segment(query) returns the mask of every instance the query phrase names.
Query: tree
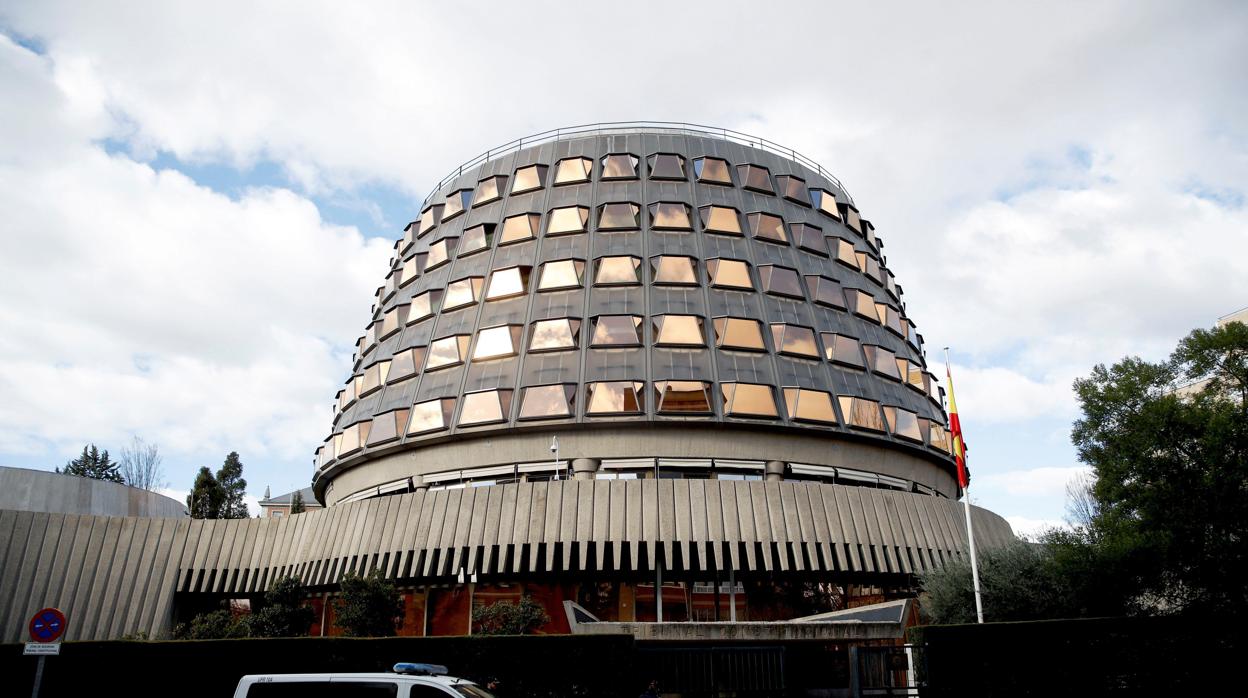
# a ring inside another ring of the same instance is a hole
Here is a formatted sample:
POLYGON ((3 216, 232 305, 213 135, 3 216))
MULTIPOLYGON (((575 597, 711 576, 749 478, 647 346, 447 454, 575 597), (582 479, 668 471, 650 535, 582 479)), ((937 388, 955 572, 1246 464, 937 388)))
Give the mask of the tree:
POLYGON ((155 491, 167 485, 163 480, 162 458, 159 454, 157 444, 148 444, 138 436, 134 436, 130 444, 121 450, 120 465, 120 471, 126 482, 131 486, 151 491, 155 491))
POLYGON ((296 490, 292 496, 290 511, 291 515, 303 513, 306 511, 306 505, 302 494, 302 490, 296 490))
POLYGON ((474 633, 485 635, 519 635, 530 634, 551 620, 543 607, 529 596, 524 594, 517 602, 501 601, 475 607, 472 612, 472 627, 474 633))
POLYGON ((208 519, 222 518, 221 511, 225 497, 225 493, 220 484, 209 468, 201 467, 197 474, 191 491, 187 498, 187 505, 191 518, 208 519))
POLYGON ((394 636, 404 611, 403 601, 393 583, 386 579, 376 569, 366 577, 348 573, 341 581, 341 595, 335 603, 336 621, 348 636, 365 637, 394 636))
POLYGON ((263 605, 245 619, 247 633, 248 637, 290 637, 307 635, 310 627, 316 618, 312 608, 303 604, 304 588, 297 577, 287 576, 276 580, 270 589, 265 593, 263 605))
POLYGON ((217 471, 216 478, 223 492, 223 498, 218 518, 234 519, 249 518, 249 510, 244 499, 246 492, 246 481, 242 476, 243 465, 237 452, 229 452, 221 468, 217 471))
POLYGON ((66 474, 121 483, 126 482, 118 471, 118 464, 110 460, 109 452, 105 450, 101 453, 93 443, 83 447, 83 453, 78 457, 67 462, 63 470, 59 468, 55 472, 66 474))

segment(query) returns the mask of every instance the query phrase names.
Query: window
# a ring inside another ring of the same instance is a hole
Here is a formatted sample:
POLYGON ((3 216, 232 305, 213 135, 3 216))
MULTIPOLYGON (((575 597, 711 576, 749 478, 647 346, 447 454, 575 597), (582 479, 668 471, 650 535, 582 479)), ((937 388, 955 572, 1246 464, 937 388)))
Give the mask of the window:
POLYGON ((405 261, 400 271, 399 283, 400 287, 404 287, 417 279, 420 274, 417 257, 413 256, 405 261))
POLYGON ((529 346, 529 352, 558 351, 577 348, 581 323, 580 319, 562 318, 537 321, 532 324, 529 346))
POLYGON ((757 165, 749 164, 744 164, 737 167, 738 176, 744 188, 755 191, 767 194, 773 194, 775 193, 770 180, 770 173, 768 168, 757 165))
POLYGON ((337 453, 340 456, 348 454, 361 449, 367 440, 371 427, 371 420, 361 422, 348 426, 342 433, 340 437, 340 444, 337 453))
POLYGON ((791 420, 833 424, 838 423, 829 393, 822 391, 805 389, 793 387, 785 387, 783 391, 788 415, 791 420))
POLYGON ((468 306, 477 302, 480 297, 481 290, 484 284, 484 277, 474 276, 464 278, 451 283, 447 287, 443 311, 449 311, 468 306))
POLYGON ((778 175, 776 178, 781 194, 784 198, 804 206, 810 206, 809 197, 805 180, 799 177, 792 175, 778 175))
POLYGON ((477 207, 500 199, 504 190, 507 177, 504 175, 496 175, 479 181, 473 195, 472 206, 477 207))
POLYGON ((834 194, 824 189, 811 189, 809 192, 812 206, 820 212, 837 220, 841 220, 841 216, 839 212, 834 194))
POLYGON ((805 223, 795 223, 790 225, 793 238, 799 248, 825 257, 830 254, 821 228, 805 223))
POLYGON ((420 346, 409 348, 394 354, 388 378, 389 383, 393 383, 414 375, 417 369, 424 365, 426 347, 420 346))
POLYGON ((866 240, 871 247, 878 250, 880 244, 875 234, 873 225, 866 219, 861 220, 861 225, 863 229, 863 234, 866 240))
POLYGON ((639 226, 639 219, 640 207, 633 203, 608 203, 599 207, 599 216, 598 229, 604 231, 636 230, 639 226))
POLYGON ((602 286, 635 285, 640 283, 640 276, 639 272, 641 259, 631 256, 609 256, 596 259, 595 285, 602 286))
POLYGON ((754 287, 750 278, 748 264, 744 261, 725 259, 713 259, 706 262, 712 286, 722 288, 753 290, 754 287))
POLYGON ((759 276, 761 285, 764 291, 769 294, 800 299, 804 298, 798 274, 795 269, 773 265, 761 265, 759 269, 759 276))
POLYGON ((596 317, 594 330, 591 340, 591 347, 622 346, 635 346, 641 344, 640 330, 641 318, 637 316, 627 315, 604 315, 596 317))
POLYGON ((702 157, 694 160, 695 177, 698 182, 702 183, 726 185, 731 186, 732 181, 728 162, 722 159, 713 157, 702 157))
POLYGON ((435 370, 457 365, 463 362, 471 339, 470 335, 464 334, 462 335, 453 335, 436 340, 429 345, 426 367, 426 371, 435 370))
POLYGON ((413 406, 407 432, 410 435, 418 434, 447 428, 454 410, 455 398, 441 398, 418 403, 413 406))
POLYGON ((505 299, 525 294, 527 290, 529 276, 531 268, 527 266, 516 266, 497 270, 491 273, 489 286, 485 297, 486 301, 505 299))
POLYGON ((546 262, 542 267, 541 276, 537 291, 549 291, 571 289, 581 287, 585 265, 585 261, 571 259, 546 262))
POLYGON ((657 412, 667 414, 707 414, 712 412, 709 393, 710 383, 702 381, 667 380, 655 382, 655 391, 658 402, 657 412))
POLYGON ((743 235, 742 229, 740 225, 739 213, 735 208, 720 206, 705 206, 699 209, 704 232, 731 235, 743 235))
POLYGON ((698 285, 698 280, 694 265, 695 261, 692 257, 665 255, 651 258, 654 284, 665 285, 698 285))
POLYGON ((639 381, 612 381, 608 382, 593 382, 585 384, 588 392, 587 414, 637 414, 643 411, 644 405, 642 392, 644 388, 644 383, 639 381))
POLYGON ((534 238, 539 227, 540 214, 533 213, 510 216, 503 220, 499 244, 504 245, 529 240, 534 238))
POLYGON ((411 303, 411 308, 408 317, 407 323, 411 325, 428 318, 432 317, 438 309, 443 294, 440 289, 436 289, 422 292, 413 297, 411 303))
POLYGON ((439 223, 443 205, 432 205, 423 210, 419 222, 417 237, 420 237, 432 230, 439 223))
POLYGON ((832 242, 835 248, 835 257, 837 261, 851 268, 856 270, 860 269, 858 262, 856 251, 853 244, 846 240, 841 238, 833 238, 832 242))
POLYGON ((556 163, 555 185, 576 184, 589 181, 592 170, 593 161, 586 157, 564 158, 556 163))
POLYGON ((388 412, 377 416, 374 420, 367 442, 368 447, 398 439, 408 422, 409 409, 401 409, 388 412))
POLYGON ((523 388, 519 419, 535 419, 569 417, 573 416, 576 386, 569 384, 548 385, 523 388))
POLYGON ((356 382, 350 379, 346 384, 343 390, 340 391, 337 396, 338 400, 338 411, 340 412, 356 400, 356 382))
POLYGON ((884 415, 890 431, 896 437, 921 443, 923 439, 919 424, 918 416, 913 412, 899 407, 889 406, 884 406, 884 415))
POLYGON ((621 153, 619 154, 610 154, 602 158, 602 180, 610 180, 633 179, 637 178, 637 166, 639 162, 639 158, 631 154, 621 153))
POLYGON ((925 395, 930 391, 927 385, 927 375, 923 372, 923 368, 921 364, 902 358, 898 358, 898 367, 908 386, 925 395))
POLYGON ((857 315, 877 323, 881 322, 876 308, 876 304, 873 296, 858 289, 850 288, 844 289, 848 308, 857 315))
POLYGON ((701 317, 690 315, 675 315, 669 314, 656 316, 654 320, 655 346, 700 347, 705 346, 705 341, 701 317))
POLYGON ((858 210, 853 206, 849 204, 840 204, 839 207, 842 214, 842 218, 847 226, 856 232, 862 234, 863 230, 861 221, 858 210))
POLYGON ((651 227, 657 230, 676 230, 687 231, 692 229, 689 213, 689 206, 679 202, 660 202, 650 205, 651 227))
POLYGON ((783 220, 779 216, 760 212, 748 214, 750 233, 755 239, 783 244, 788 244, 788 239, 785 232, 783 220))
POLYGON ((825 349, 825 357, 828 361, 861 369, 865 367, 859 342, 857 338, 835 333, 821 333, 825 349))
POLYGON ((674 154, 656 154, 650 156, 649 161, 650 179, 665 179, 682 180, 686 179, 685 166, 685 161, 682 156, 674 154))
POLYGON ((505 422, 510 412, 512 390, 488 390, 479 392, 468 393, 463 396, 463 404, 458 425, 463 426, 505 422))
POLYGON ((882 284, 881 269, 878 261, 872 256, 864 252, 857 252, 855 256, 858 262, 858 266, 863 272, 867 276, 878 284, 882 284))
POLYGON ((947 453, 952 453, 952 448, 948 433, 944 425, 935 422, 931 422, 929 431, 930 433, 930 444, 931 446, 947 453))
POLYGON ((459 247, 459 257, 465 257, 489 248, 492 244, 494 234, 495 224, 483 223, 464 230, 461 243, 459 247))
POLYGON ((447 196, 446 201, 441 220, 446 221, 457 216, 465 211, 473 193, 471 189, 461 189, 453 192, 447 196))
POLYGON ((868 365, 873 372, 898 381, 904 380, 898 369, 896 355, 891 351, 883 347, 872 345, 864 345, 863 348, 868 365))
POLYGON ((518 325, 504 325, 482 329, 478 333, 477 341, 472 357, 474 361, 485 360, 514 356, 517 352, 519 345, 522 326, 518 325))
POLYGON ((807 275, 805 279, 811 295, 811 299, 814 303, 843 310, 846 308, 843 290, 839 282, 824 276, 807 275))
POLYGON ((385 360, 374 363, 365 369, 360 391, 361 398, 379 389, 385 384, 390 370, 391 364, 391 360, 385 360))
POLYGON ((410 306, 406 304, 396 306, 388 311, 383 315, 382 324, 379 338, 383 340, 399 332, 406 323, 407 315, 410 306))
POLYGON ((722 349, 736 349, 752 351, 766 351, 762 335, 761 324, 758 320, 746 318, 721 317, 714 319, 713 324, 716 337, 716 346, 722 349))
POLYGON ((516 169, 511 191, 511 194, 519 194, 543 188, 548 167, 544 165, 536 164, 516 169))
POLYGON ((744 417, 765 417, 774 418, 779 417, 771 386, 762 384, 742 383, 722 383, 725 416, 744 417))
MULTIPOLYGON (((395 681, 368 681, 335 679, 332 683, 328 680, 314 681, 276 682, 256 683, 250 686, 247 693, 247 698, 396 698, 398 685, 395 681)), ((427 698, 431 695, 448 698, 440 689, 434 689, 439 693, 431 694, 412 692, 412 698, 427 698)))
POLYGON ((906 333, 900 313, 894 308, 886 304, 876 302, 875 305, 876 320, 881 324, 894 333, 904 338, 906 333))
POLYGON ((580 206, 570 206, 551 209, 547 223, 547 235, 551 236, 586 232, 589 213, 589 208, 580 206))
POLYGON ((425 259, 424 271, 427 272, 436 268, 448 262, 453 254, 457 243, 457 238, 453 237, 449 237, 439 240, 431 245, 425 259))
POLYGON ((838 400, 842 414, 847 424, 851 427, 881 432, 886 431, 880 413, 880 406, 878 402, 860 397, 846 396, 838 396, 838 400))
POLYGON ((801 326, 782 323, 773 323, 771 327, 773 342, 777 353, 816 359, 820 357, 813 329, 801 326))

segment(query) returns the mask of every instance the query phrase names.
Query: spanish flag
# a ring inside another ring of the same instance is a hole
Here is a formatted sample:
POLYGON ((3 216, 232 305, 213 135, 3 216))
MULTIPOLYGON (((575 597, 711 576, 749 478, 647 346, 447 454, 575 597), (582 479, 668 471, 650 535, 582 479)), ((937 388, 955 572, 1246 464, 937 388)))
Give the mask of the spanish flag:
POLYGON ((966 447, 964 442, 955 400, 951 374, 947 364, 947 369, 949 430, 952 437, 953 451, 956 461, 959 486, 964 490, 969 486, 969 473, 966 463, 966 447))

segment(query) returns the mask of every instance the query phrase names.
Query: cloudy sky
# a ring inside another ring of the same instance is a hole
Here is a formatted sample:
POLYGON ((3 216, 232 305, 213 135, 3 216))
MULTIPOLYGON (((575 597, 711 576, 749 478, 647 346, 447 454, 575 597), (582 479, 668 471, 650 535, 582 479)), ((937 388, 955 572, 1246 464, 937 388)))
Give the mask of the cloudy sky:
POLYGON ((1063 485, 1080 468, 1068 438, 1077 407, 1069 385, 1092 366, 1131 354, 1160 359, 1184 333, 1248 304, 1248 3, 815 3, 455 3, 77 3, 4 1, 0 15, 0 465, 52 469, 91 442, 116 450, 135 434, 160 445, 172 489, 186 490, 199 465, 219 466, 228 450, 240 451, 253 495, 307 485, 313 451, 330 426, 331 405, 396 239, 432 184, 466 158, 514 138, 561 125, 637 119, 686 121, 738 129, 789 145, 838 174, 887 242, 888 257, 929 347, 950 346, 975 478, 971 496, 1026 531, 1064 518, 1063 485))

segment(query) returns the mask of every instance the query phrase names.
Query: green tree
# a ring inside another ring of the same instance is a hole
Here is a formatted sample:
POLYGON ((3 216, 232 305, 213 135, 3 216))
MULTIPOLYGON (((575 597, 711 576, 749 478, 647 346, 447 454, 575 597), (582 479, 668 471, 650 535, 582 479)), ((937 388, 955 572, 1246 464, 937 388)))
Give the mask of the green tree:
POLYGON ((288 576, 277 579, 264 596, 263 605, 245 618, 246 634, 250 637, 290 637, 307 635, 310 627, 316 618, 313 609, 303 603, 305 593, 302 584, 296 577, 288 576))
POLYGON ((472 628, 474 634, 491 635, 517 635, 530 634, 545 624, 550 622, 550 618, 543 607, 529 596, 524 594, 517 602, 501 601, 475 607, 472 612, 472 628))
POLYGON ((302 494, 302 490, 296 490, 292 496, 290 511, 291 515, 303 513, 306 511, 306 505, 302 494))
POLYGON ((64 469, 57 468, 55 472, 95 479, 124 483, 124 479, 119 471, 119 464, 112 461, 107 450, 100 452, 93 443, 84 447, 81 456, 67 462, 64 469))
POLYGON ((222 466, 216 473, 216 478, 223 492, 223 498, 218 518, 233 519, 249 518, 248 508, 244 499, 246 492, 246 481, 242 476, 243 466, 237 452, 229 452, 222 466))
POLYGON ((194 640, 240 638, 247 636, 247 628, 241 617, 236 615, 229 610, 224 608, 214 611, 198 614, 188 623, 179 624, 174 629, 173 634, 175 639, 184 640, 194 640))
POLYGON ((225 497, 225 493, 220 484, 209 468, 201 467, 197 474, 191 491, 187 498, 187 505, 191 518, 208 519, 222 518, 221 511, 225 497))
POLYGON ((402 598, 392 582, 386 579, 376 569, 367 576, 348 574, 341 580, 341 596, 335 601, 336 622, 348 636, 363 637, 395 636, 404 608, 402 598))

